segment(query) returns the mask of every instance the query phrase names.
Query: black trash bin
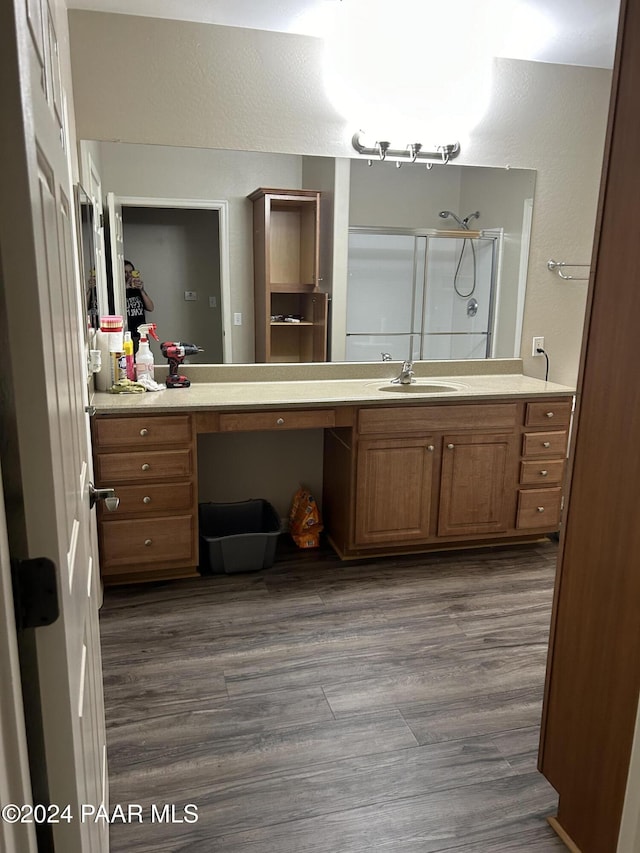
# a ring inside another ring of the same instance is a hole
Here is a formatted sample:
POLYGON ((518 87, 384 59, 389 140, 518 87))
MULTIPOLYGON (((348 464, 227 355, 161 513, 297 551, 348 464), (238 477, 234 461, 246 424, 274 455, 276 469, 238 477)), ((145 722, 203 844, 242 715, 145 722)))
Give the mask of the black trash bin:
POLYGON ((265 499, 252 499, 247 501, 228 503, 199 503, 200 574, 206 575, 222 573, 232 574, 259 570, 273 566, 277 539, 281 529, 281 521, 274 507, 265 499))

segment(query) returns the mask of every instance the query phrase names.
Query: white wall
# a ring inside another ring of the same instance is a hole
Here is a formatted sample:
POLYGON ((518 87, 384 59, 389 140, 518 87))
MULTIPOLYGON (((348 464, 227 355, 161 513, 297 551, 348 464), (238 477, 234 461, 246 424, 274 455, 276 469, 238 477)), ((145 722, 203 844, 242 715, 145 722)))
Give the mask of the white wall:
POLYGON ((399 169, 391 162, 386 163, 373 162, 370 168, 366 161, 356 160, 351 163, 351 184, 349 222, 350 226, 367 226, 421 228, 457 228, 452 219, 446 224, 438 215, 439 210, 448 209, 458 212, 463 169, 456 165, 433 167, 430 171, 423 166, 405 164, 399 169))
MULTIPOLYGON (((321 70, 322 44, 318 39, 288 34, 73 10, 69 12, 78 137, 131 142, 311 154, 340 157, 352 157, 350 141, 354 129, 339 117, 324 95, 321 70)), ((552 360, 551 378, 568 384, 576 381, 586 295, 585 285, 564 283, 545 268, 549 258, 589 262, 601 168, 611 75, 607 70, 500 59, 494 62, 494 92, 486 117, 463 144, 457 164, 530 167, 538 172, 523 338, 525 369, 538 376, 543 367, 529 358, 527 343, 533 334, 543 334, 552 360)))

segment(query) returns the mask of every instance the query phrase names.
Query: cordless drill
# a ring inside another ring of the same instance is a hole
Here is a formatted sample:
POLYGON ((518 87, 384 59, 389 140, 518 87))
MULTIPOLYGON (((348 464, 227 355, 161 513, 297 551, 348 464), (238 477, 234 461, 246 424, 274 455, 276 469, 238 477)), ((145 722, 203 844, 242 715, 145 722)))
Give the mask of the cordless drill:
POLYGON ((161 345, 161 350, 164 357, 168 359, 169 367, 169 373, 166 379, 166 384, 167 388, 185 388, 190 386, 190 381, 186 376, 178 374, 178 366, 183 363, 185 356, 194 355, 204 350, 193 344, 177 342, 163 342, 161 345))

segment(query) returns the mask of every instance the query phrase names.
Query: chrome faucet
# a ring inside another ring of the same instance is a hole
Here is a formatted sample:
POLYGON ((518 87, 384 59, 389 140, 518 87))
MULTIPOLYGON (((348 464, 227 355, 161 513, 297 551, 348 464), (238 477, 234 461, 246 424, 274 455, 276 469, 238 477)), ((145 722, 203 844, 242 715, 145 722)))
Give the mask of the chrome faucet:
POLYGON ((413 365, 411 361, 404 361, 399 375, 395 378, 391 380, 391 384, 399 384, 408 385, 415 381, 414 376, 413 365))
POLYGON ((381 352, 382 360, 384 362, 392 361, 392 357, 390 353, 386 352, 381 352))

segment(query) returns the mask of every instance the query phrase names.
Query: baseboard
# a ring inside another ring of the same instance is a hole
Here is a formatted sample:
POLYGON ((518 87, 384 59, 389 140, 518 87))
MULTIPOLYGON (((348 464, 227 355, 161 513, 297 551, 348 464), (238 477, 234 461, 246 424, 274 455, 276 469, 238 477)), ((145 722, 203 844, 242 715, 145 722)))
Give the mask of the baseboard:
POLYGON ((547 818, 549 824, 568 849, 574 853, 581 853, 580 849, 573 841, 568 834, 562 827, 558 821, 557 817, 547 818))

